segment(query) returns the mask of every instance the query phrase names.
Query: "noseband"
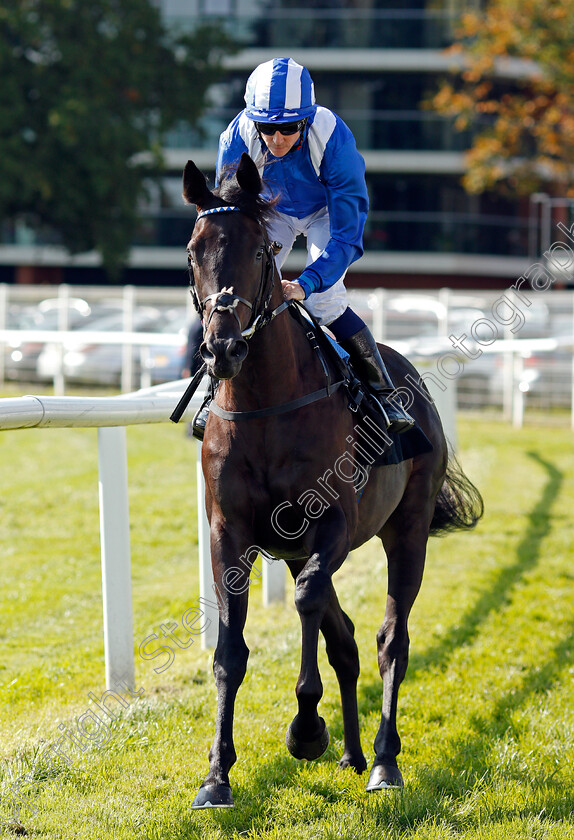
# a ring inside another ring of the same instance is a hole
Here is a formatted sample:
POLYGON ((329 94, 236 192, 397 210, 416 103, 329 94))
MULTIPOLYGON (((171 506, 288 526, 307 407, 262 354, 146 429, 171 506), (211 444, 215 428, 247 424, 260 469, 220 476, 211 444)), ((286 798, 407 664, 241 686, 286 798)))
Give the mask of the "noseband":
MULTIPOLYGON (((191 295, 196 310, 203 323, 204 334, 209 326, 211 319, 216 312, 230 312, 236 319, 241 329, 241 324, 237 309, 238 304, 243 303, 252 313, 250 321, 247 327, 241 331, 242 338, 250 339, 255 331, 265 325, 288 306, 286 301, 270 313, 268 309, 273 290, 274 256, 280 248, 276 243, 269 243, 263 232, 263 245, 265 258, 262 262, 262 266, 259 287, 255 300, 251 302, 233 292, 233 287, 225 288, 200 300, 196 286, 191 257, 188 255, 188 269, 191 295), (205 311, 208 303, 213 304, 206 322, 205 311)), ((235 212, 243 212, 238 206, 226 205, 199 212, 196 221, 213 214, 235 212)))

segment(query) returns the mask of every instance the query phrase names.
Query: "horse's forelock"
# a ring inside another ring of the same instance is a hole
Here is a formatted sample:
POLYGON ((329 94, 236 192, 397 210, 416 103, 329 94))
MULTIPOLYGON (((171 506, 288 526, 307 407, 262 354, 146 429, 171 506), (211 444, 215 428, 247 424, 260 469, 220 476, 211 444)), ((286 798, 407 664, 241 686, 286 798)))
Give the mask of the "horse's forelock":
POLYGON ((226 203, 239 207, 241 211, 265 227, 275 215, 275 209, 278 199, 267 199, 260 195, 255 195, 242 189, 235 177, 235 168, 226 168, 221 174, 219 187, 214 190, 214 194, 226 203))

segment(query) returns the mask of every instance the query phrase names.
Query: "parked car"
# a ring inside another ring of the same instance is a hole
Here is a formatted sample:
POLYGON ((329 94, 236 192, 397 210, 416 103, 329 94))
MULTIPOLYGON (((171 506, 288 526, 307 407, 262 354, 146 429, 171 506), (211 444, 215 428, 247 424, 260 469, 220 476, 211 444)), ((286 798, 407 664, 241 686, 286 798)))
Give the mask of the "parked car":
POLYGON ((189 318, 184 308, 179 308, 167 314, 165 320, 158 331, 162 333, 168 333, 180 335, 183 341, 179 346, 170 345, 154 345, 149 348, 149 354, 144 364, 148 371, 150 384, 157 384, 177 380, 181 377, 185 361, 189 328, 189 318))
MULTIPOLYGON (((448 337, 452 335, 469 337, 465 344, 469 347, 474 343, 470 337, 475 323, 485 321, 492 325, 494 337, 507 338, 509 327, 517 339, 545 337, 549 334, 550 314, 545 303, 531 299, 529 306, 516 304, 513 310, 510 304, 501 303, 493 313, 492 306, 498 298, 469 293, 452 298, 447 311, 444 305, 436 296, 413 294, 390 296, 385 299, 385 340, 407 356, 416 365, 422 362, 422 370, 429 369, 429 359, 439 359, 441 355, 454 352, 448 337), (501 321, 507 318, 507 328, 501 321)), ((501 406, 511 363, 502 353, 484 352, 476 358, 467 358, 461 353, 461 373, 456 377, 457 403, 460 408, 473 409, 492 405, 501 406)), ((532 399, 546 387, 542 384, 545 370, 554 370, 554 376, 546 376, 548 399, 553 388, 559 387, 567 401, 570 397, 570 389, 564 389, 565 375, 557 373, 553 354, 532 352, 526 348, 522 353, 523 364, 513 372, 519 378, 512 384, 532 399)), ((488 331, 485 337, 491 338, 488 331)))
MULTIPOLYGON (((61 365, 65 379, 73 382, 98 385, 117 386, 121 385, 124 350, 122 344, 100 344, 82 340, 82 332, 122 332, 124 328, 124 314, 121 310, 93 321, 77 330, 78 335, 73 342, 68 342, 61 356, 58 344, 48 344, 38 358, 37 374, 40 379, 52 379, 59 371, 61 365)), ((160 331, 167 316, 166 311, 158 307, 140 306, 135 308, 133 316, 133 332, 155 332, 160 331)), ((142 347, 134 345, 132 349, 132 361, 134 381, 141 375, 142 363, 142 347)))
MULTIPOLYGON (((74 330, 83 325, 87 326, 93 320, 112 310, 111 305, 103 304, 91 305, 81 298, 70 298, 66 300, 55 298, 41 301, 37 306, 27 307, 13 314, 8 328, 22 330, 56 330, 60 327, 62 306, 67 306, 66 320, 68 328, 74 330)), ((11 341, 5 347, 5 378, 13 380, 36 381, 38 359, 45 345, 41 342, 28 340, 23 337, 11 341)))

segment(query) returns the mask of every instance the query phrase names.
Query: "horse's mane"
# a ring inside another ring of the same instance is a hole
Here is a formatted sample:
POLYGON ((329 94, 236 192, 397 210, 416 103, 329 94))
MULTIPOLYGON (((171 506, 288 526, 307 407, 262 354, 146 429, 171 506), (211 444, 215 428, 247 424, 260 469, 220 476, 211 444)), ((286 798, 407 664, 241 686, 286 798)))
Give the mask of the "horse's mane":
POLYGON ((262 181, 262 191, 270 197, 265 197, 261 193, 257 194, 250 193, 240 187, 235 176, 235 167, 227 167, 221 173, 219 186, 212 192, 227 204, 237 206, 246 215, 266 227, 276 214, 275 207, 280 197, 272 197, 270 189, 266 188, 266 183, 262 181))

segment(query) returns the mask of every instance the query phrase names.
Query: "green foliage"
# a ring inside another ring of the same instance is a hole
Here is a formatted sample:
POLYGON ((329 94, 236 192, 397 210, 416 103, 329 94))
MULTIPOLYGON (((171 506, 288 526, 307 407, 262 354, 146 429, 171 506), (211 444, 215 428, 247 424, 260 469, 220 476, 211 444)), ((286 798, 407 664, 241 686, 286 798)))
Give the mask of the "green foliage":
POLYGON ((137 204, 144 194, 145 178, 156 173, 161 163, 160 147, 164 133, 179 121, 195 122, 205 105, 207 87, 218 78, 221 57, 232 49, 229 39, 215 25, 206 25, 178 36, 167 31, 153 0, 22 0, 0 6, 0 219, 21 216, 58 232, 70 252, 98 249, 109 274, 116 274, 127 254, 137 218, 137 204))
MULTIPOLYGON (((399 726, 404 746, 399 760, 407 783, 403 792, 365 793, 365 777, 337 769, 343 734, 337 682, 321 649, 320 664, 324 693, 320 708, 332 735, 326 755, 316 762, 298 762, 287 754, 283 734, 296 709, 294 690, 299 666, 300 624, 289 593, 286 603, 263 609, 259 584, 252 587, 246 638, 251 651, 247 676, 238 696, 235 729, 238 760, 232 771, 235 810, 194 812, 189 807, 207 769, 207 751, 214 731, 215 701, 210 654, 197 644, 177 652, 172 666, 162 674, 136 656, 136 683, 145 691, 110 724, 110 740, 81 754, 69 745, 70 764, 47 762, 45 750, 60 735, 60 723, 71 730, 88 705, 87 692, 103 693, 95 430, 46 429, 0 433, 3 481, 0 490, 1 593, 0 725, 3 734, 0 794, 14 793, 14 779, 21 779, 20 817, 29 834, 64 840, 83 836, 99 840, 208 840, 243 837, 270 840, 557 840, 574 839, 574 576, 571 563, 574 525, 574 455, 571 430, 565 427, 531 426, 519 431, 501 423, 467 419, 458 421, 462 466, 484 495, 487 513, 475 531, 431 541, 425 579, 410 620, 411 660, 399 700, 399 726)), ((179 427, 164 425, 128 429, 135 645, 166 620, 177 620, 198 595, 194 490, 196 446, 179 427)), ((380 716, 381 689, 374 636, 384 613, 387 563, 376 539, 351 556, 334 578, 342 604, 354 620, 361 658, 359 709, 363 747, 369 760, 380 716)))

